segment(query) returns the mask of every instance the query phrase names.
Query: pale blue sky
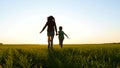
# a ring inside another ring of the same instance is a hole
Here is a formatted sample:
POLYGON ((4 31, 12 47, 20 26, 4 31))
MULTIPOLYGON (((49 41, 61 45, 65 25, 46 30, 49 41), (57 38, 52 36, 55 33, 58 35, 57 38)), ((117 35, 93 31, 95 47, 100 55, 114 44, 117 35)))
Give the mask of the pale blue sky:
MULTIPOLYGON (((7 43, 30 43, 43 44, 47 44, 47 39, 46 30, 41 34, 39 34, 39 33, 43 27, 47 20, 46 19, 49 15, 53 15, 55 17, 56 21, 57 27, 62 26, 63 26, 63 31, 71 38, 69 39, 65 38, 64 44, 65 43, 73 44, 92 43, 105 43, 116 42, 120 42, 120 0, 0 0, 0 42, 7 43)), ((54 43, 58 44, 58 38, 59 37, 55 36, 54 41, 54 43)))

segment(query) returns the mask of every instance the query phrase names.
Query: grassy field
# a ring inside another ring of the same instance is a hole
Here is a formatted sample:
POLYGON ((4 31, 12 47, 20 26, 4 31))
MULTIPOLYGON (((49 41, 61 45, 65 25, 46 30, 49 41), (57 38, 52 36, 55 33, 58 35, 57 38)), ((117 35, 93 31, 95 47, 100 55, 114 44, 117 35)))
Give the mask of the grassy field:
POLYGON ((0 68, 120 68, 120 44, 68 44, 64 45, 62 49, 58 46, 60 45, 54 45, 53 49, 49 49, 48 50, 47 45, 29 44, 3 44, 5 45, 0 45, 0 68))

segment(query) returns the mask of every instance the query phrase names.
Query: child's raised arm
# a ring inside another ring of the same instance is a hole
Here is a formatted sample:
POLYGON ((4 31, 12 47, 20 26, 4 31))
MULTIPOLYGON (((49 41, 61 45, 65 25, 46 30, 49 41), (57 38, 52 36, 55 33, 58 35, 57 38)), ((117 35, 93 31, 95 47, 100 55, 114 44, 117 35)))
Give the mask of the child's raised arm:
POLYGON ((69 39, 70 39, 67 34, 64 33, 65 36, 69 39))

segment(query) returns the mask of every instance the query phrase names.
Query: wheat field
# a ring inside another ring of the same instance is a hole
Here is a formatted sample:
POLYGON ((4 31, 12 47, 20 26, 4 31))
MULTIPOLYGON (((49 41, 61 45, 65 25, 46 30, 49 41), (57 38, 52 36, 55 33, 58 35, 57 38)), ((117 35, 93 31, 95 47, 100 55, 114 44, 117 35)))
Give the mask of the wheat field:
POLYGON ((2 44, 4 45, 0 45, 0 68, 120 68, 120 44, 66 44, 62 47, 64 48, 60 48, 60 46, 56 44, 57 45, 54 45, 53 49, 49 49, 48 50, 47 45, 39 44, 2 44))

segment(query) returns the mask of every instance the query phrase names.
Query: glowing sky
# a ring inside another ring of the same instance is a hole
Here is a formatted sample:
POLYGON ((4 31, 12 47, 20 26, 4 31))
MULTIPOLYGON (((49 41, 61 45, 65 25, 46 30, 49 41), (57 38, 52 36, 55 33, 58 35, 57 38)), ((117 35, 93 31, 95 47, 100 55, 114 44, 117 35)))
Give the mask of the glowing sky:
MULTIPOLYGON (((120 42, 120 0, 0 0, 0 42, 9 44, 10 43, 17 43, 19 44, 24 43, 47 44, 47 39, 46 28, 42 34, 39 34, 40 30, 41 31, 47 20, 46 18, 51 15, 55 16, 57 27, 62 26, 63 26, 63 31, 71 38, 69 39, 65 38, 64 44, 65 43, 73 44, 92 43, 103 43, 116 42, 120 42)), ((58 44, 58 38, 56 35, 54 38, 54 43, 57 44, 58 44)))

